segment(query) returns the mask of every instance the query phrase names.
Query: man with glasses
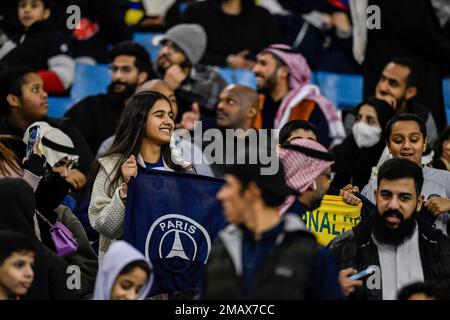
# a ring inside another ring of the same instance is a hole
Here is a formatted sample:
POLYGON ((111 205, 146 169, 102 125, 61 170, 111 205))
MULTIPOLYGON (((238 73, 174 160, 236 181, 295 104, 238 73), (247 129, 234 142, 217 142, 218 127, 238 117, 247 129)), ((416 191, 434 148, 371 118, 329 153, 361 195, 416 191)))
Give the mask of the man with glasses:
POLYGON ((137 86, 150 79, 155 78, 155 73, 152 67, 150 57, 145 48, 136 43, 130 41, 126 41, 116 45, 111 49, 110 54, 111 63, 110 68, 111 78, 112 82, 108 87, 106 94, 102 94, 87 97, 75 104, 66 114, 79 129, 87 141, 92 153, 96 154, 100 145, 104 140, 113 135, 123 110, 125 102, 134 92, 137 86))
POLYGON ((202 120, 204 123, 204 128, 215 126, 216 108, 220 93, 227 84, 214 67, 202 65, 198 64, 206 49, 207 36, 203 28, 197 24, 180 24, 169 29, 160 41, 161 47, 157 60, 156 67, 160 78, 164 80, 176 94, 179 110, 178 116, 175 122, 179 122, 182 118, 194 120, 202 120))

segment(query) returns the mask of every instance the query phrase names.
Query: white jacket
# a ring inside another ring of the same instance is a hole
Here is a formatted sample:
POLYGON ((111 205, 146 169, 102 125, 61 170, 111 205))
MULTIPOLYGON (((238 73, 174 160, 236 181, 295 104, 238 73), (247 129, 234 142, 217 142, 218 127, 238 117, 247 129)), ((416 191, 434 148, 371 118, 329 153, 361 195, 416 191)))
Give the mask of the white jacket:
MULTIPOLYGON (((119 195, 119 185, 123 182, 120 177, 118 186, 115 190, 111 198, 108 194, 108 189, 112 179, 116 173, 114 170, 119 159, 120 155, 117 154, 106 157, 100 158, 99 162, 101 166, 94 183, 88 213, 91 226, 100 234, 99 245, 99 252, 98 254, 100 263, 103 256, 109 247, 115 240, 122 239, 123 233, 125 214, 125 206, 124 202, 119 195)), ((145 168, 145 164, 141 155, 138 155, 137 160, 138 165, 145 168)), ((165 162, 163 160, 165 170, 172 171, 165 162)), ((120 170, 120 165, 116 168, 120 170)))

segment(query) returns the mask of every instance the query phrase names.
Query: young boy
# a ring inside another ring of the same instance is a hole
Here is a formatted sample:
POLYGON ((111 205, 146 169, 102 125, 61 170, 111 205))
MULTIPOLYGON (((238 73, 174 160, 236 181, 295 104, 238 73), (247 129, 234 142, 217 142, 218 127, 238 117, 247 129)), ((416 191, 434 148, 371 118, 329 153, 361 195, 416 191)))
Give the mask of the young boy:
POLYGON ((19 297, 25 295, 33 282, 34 277, 34 273, 33 269, 35 257, 35 248, 33 242, 24 235, 12 231, 0 230, 0 300, 4 300, 19 299, 19 297))
POLYGON ((20 0, 18 3, 18 17, 23 29, 21 33, 9 35, 10 39, 0 48, 0 61, 10 66, 24 66, 36 69, 44 81, 44 90, 51 94, 65 94, 72 83, 75 69, 75 63, 73 59, 69 40, 64 34, 54 29, 51 25, 48 20, 51 14, 50 4, 50 0, 20 0))

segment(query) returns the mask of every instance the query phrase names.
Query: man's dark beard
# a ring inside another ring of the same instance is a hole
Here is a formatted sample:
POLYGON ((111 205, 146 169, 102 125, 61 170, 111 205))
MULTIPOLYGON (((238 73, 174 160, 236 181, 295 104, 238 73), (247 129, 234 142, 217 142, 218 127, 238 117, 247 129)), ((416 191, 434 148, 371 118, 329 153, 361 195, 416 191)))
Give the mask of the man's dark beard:
POLYGON ((133 95, 136 89, 138 83, 130 84, 120 81, 115 81, 110 84, 107 89, 108 95, 109 96, 115 101, 117 101, 117 103, 124 104, 127 99, 133 95), (126 86, 124 90, 120 92, 115 92, 114 87, 114 86, 119 84, 122 85, 126 86))
POLYGON ((378 242, 379 241, 381 243, 396 246, 398 246, 402 244, 412 237, 415 229, 416 223, 417 212, 414 212, 410 218, 404 219, 403 215, 397 210, 387 210, 381 214, 378 212, 374 212, 375 216, 373 228, 372 232, 378 242), (388 222, 384 219, 389 216, 393 216, 399 218, 401 222, 395 229, 388 226, 388 222))
POLYGON ((276 70, 266 79, 265 80, 264 87, 260 88, 258 86, 257 91, 258 93, 266 95, 270 95, 270 94, 274 89, 276 85, 276 70))

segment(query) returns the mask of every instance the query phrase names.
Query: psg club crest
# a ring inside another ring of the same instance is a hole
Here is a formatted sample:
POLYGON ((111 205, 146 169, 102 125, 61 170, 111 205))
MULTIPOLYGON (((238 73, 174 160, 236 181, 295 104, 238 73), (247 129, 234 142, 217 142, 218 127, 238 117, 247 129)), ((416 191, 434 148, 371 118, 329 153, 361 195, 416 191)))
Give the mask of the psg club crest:
POLYGON ((182 272, 184 268, 192 262, 206 264, 211 248, 211 240, 208 233, 204 227, 194 220, 188 217, 177 214, 168 214, 158 218, 151 226, 147 235, 145 246, 145 252, 146 258, 152 261, 163 259, 168 263, 170 259, 174 264, 168 265, 166 262, 166 267, 170 267, 173 272, 182 272))

